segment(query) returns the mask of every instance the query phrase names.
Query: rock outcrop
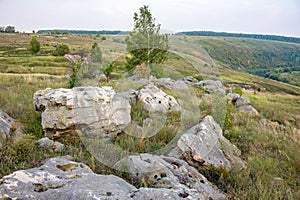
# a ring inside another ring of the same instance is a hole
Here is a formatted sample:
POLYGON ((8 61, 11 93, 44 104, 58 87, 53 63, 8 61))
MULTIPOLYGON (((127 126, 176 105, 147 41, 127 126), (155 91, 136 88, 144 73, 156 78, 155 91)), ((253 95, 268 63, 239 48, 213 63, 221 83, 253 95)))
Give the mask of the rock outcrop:
POLYGON ((248 98, 244 97, 241 97, 239 94, 233 93, 229 93, 228 95, 227 93, 227 97, 236 107, 238 112, 254 115, 259 116, 259 114, 257 110, 251 105, 250 106, 251 102, 248 98))
POLYGON ((237 98, 232 101, 236 107, 245 106, 246 105, 250 105, 250 103, 251 103, 249 99, 245 97, 240 97, 238 98, 237 98))
POLYGON ((203 87, 208 90, 212 92, 218 92, 216 93, 224 94, 225 96, 225 91, 223 87, 222 82, 219 80, 204 80, 202 81, 201 81, 197 83, 195 83, 196 86, 200 86, 203 87))
POLYGON ((177 159, 172 157, 152 155, 150 154, 141 154, 136 156, 130 156, 116 163, 115 168, 128 171, 130 174, 140 181, 140 184, 145 184, 149 187, 162 188, 167 191, 172 191, 181 195, 187 198, 192 199, 225 199, 226 196, 221 192, 213 185, 202 175, 198 173, 196 169, 188 165, 185 161, 177 159))
POLYGON ((110 137, 113 132, 120 132, 125 129, 130 122, 131 121, 130 112, 131 107, 127 99, 121 96, 116 95, 116 92, 110 87, 78 87, 71 89, 48 89, 37 91, 33 96, 35 110, 42 113, 42 127, 46 135, 50 138, 58 138, 66 134, 80 134, 80 136, 89 137, 110 137))
POLYGON ((170 152, 170 155, 178 158, 182 158, 185 160, 193 162, 198 162, 204 165, 212 165, 218 168, 222 167, 230 170, 234 168, 240 169, 246 166, 244 161, 239 157, 241 153, 239 149, 223 136, 221 127, 217 124, 211 116, 207 116, 197 125, 190 129, 180 137, 177 143, 177 147, 170 152))
MULTIPOLYGON (((198 199, 203 200, 211 198, 216 199, 225 199, 225 195, 220 192, 216 189, 203 177, 194 169, 188 166, 182 161, 167 157, 165 163, 168 164, 166 177, 178 185, 184 185, 177 188, 137 188, 120 178, 113 175, 99 175, 94 173, 84 164, 71 161, 65 158, 52 158, 40 167, 17 171, 9 175, 3 177, 0 181, 0 199, 63 199, 115 199, 130 199, 134 200, 155 199, 198 199), (206 192, 198 192, 203 190, 206 192), (190 185, 190 188, 185 185, 190 185), (174 174, 170 171, 173 170, 174 174), (170 163, 174 161, 176 163, 170 163)), ((157 160, 161 162, 162 160, 157 160)))
POLYGON ((2 146, 2 142, 7 139, 13 139, 16 137, 20 136, 23 132, 23 127, 21 123, 16 120, 12 118, 6 113, 0 109, 0 150, 2 146))
POLYGON ((158 88, 152 84, 149 84, 139 91, 138 100, 142 101, 144 104, 144 109, 151 113, 156 112, 160 112, 164 113, 171 112, 178 112, 181 110, 179 105, 173 96, 168 95, 158 88))
POLYGON ((58 152, 62 152, 64 149, 64 144, 61 143, 56 141, 51 140, 47 137, 45 137, 38 140, 39 147, 40 146, 47 149, 51 151, 58 152))
POLYGON ((95 174, 85 165, 81 163, 77 163, 63 158, 52 158, 40 167, 26 170, 17 171, 7 176, 5 176, 1 179, 0 192, 2 199, 60 199, 131 199, 130 195, 134 194, 137 190, 136 188, 120 178, 112 175, 99 175, 95 174))
POLYGON ((65 54, 64 57, 69 60, 69 61, 75 63, 76 62, 80 62, 84 59, 79 55, 65 54))

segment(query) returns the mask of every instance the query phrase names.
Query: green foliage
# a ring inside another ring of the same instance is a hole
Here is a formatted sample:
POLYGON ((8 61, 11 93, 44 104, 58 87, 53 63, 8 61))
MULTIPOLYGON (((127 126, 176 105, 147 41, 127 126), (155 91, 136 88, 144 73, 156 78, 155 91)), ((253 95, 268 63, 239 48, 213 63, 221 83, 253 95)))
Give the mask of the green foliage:
POLYGON ((130 35, 126 37, 127 49, 131 56, 126 57, 127 63, 127 69, 129 70, 140 64, 144 63, 148 65, 155 63, 160 63, 164 62, 167 58, 168 49, 169 49, 168 43, 168 39, 167 35, 160 35, 159 30, 160 32, 160 24, 156 25, 155 20, 149 10, 148 6, 144 6, 140 8, 140 14, 134 13, 134 28, 130 35))
POLYGON ((109 82, 109 79, 111 74, 114 69, 115 65, 113 61, 112 63, 111 63, 108 65, 104 67, 103 72, 105 75, 107 79, 107 82, 109 82))
POLYGON ((240 133, 235 130, 234 125, 234 118, 233 114, 235 110, 234 106, 228 100, 227 102, 227 107, 226 105, 227 111, 225 117, 225 119, 223 129, 224 136, 229 140, 234 143, 238 141, 242 136, 240 133))
POLYGON ((241 97, 243 93, 243 92, 241 87, 237 85, 235 85, 233 89, 233 92, 239 94, 241 97))
POLYGON ((9 26, 5 27, 5 28, 4 32, 9 33, 15 33, 15 27, 13 26, 9 26))
POLYGON ((300 38, 294 37, 279 36, 273 35, 268 35, 252 34, 234 33, 221 32, 205 31, 189 31, 187 32, 180 32, 176 34, 180 35, 197 36, 204 36, 223 37, 229 37, 246 38, 250 38, 268 40, 282 41, 287 42, 300 43, 300 38))
MULTIPOLYGON (((132 136, 128 134, 123 133, 117 136, 114 142, 116 145, 127 151, 132 152, 136 152, 140 153, 145 152, 154 152, 160 150, 167 145, 173 140, 176 135, 180 125, 180 119, 181 115, 180 112, 173 112, 168 114, 165 123, 161 129, 156 134, 151 137, 138 137, 132 136)), ((131 105, 131 116, 133 123, 143 127, 144 120, 149 118, 149 113, 143 107, 143 102, 139 101, 131 105)))
POLYGON ((41 122, 39 121, 34 121, 32 122, 27 124, 25 132, 28 134, 30 134, 34 136, 39 139, 40 138, 44 137, 43 131, 42 129, 41 122))
POLYGON ((71 69, 72 71, 69 82, 69 88, 77 87, 82 85, 80 78, 81 72, 81 63, 73 63, 71 69))
POLYGON ((5 73, 19 73, 28 74, 35 73, 39 74, 58 75, 64 75, 68 73, 69 73, 69 68, 70 64, 68 60, 66 58, 62 57, 47 56, 43 56, 35 55, 37 56, 23 57, 2 57, 0 60, 0 72, 5 73))
POLYGON ((251 39, 225 38, 202 38, 197 41, 206 49, 210 56, 219 62, 223 65, 236 70, 240 70, 263 77, 300 86, 300 81, 299 77, 300 71, 300 46, 296 44, 278 42, 262 41, 251 39))
POLYGON ((142 126, 143 125, 143 121, 149 117, 149 112, 144 109, 143 108, 143 102, 141 101, 137 101, 137 102, 131 105, 131 113, 130 113, 132 121, 135 121, 138 125, 142 126))
POLYGON ((40 44, 38 40, 34 37, 33 36, 30 42, 30 51, 33 51, 31 52, 36 53, 40 51, 40 44))
POLYGON ((102 60, 102 53, 100 48, 96 42, 95 42, 92 47, 91 52, 91 56, 92 62, 96 62, 100 63, 102 60))
POLYGON ((58 45, 53 53, 53 55, 58 56, 63 56, 68 53, 70 52, 69 46, 66 44, 63 43, 58 45))

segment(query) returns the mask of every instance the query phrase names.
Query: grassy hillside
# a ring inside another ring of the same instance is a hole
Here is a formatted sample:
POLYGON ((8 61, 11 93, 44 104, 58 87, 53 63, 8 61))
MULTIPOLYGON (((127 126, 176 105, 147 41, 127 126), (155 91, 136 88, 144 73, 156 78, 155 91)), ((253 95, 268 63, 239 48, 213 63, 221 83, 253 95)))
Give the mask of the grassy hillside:
MULTIPOLYGON (((262 117, 248 116, 237 112, 234 107, 228 103, 224 135, 241 149, 243 159, 248 162, 248 168, 238 174, 230 174, 224 171, 216 169, 211 171, 210 177, 228 193, 230 199, 300 199, 300 148, 300 88, 295 86, 230 69, 230 65, 221 60, 217 60, 216 55, 226 61, 230 60, 221 49, 229 46, 238 52, 247 49, 251 61, 255 63, 255 59, 251 55, 261 51, 259 45, 261 41, 249 40, 245 42, 239 39, 228 40, 211 38, 197 38, 197 42, 190 43, 185 40, 170 41, 178 46, 171 47, 172 52, 169 56, 169 60, 161 66, 155 66, 152 72, 159 77, 170 77, 176 79, 185 76, 192 76, 201 79, 213 76, 222 80, 225 87, 229 89, 230 84, 237 84, 245 88, 242 95, 251 99, 253 105, 260 113, 262 117), (211 54, 215 53, 215 60, 211 59, 209 55, 199 44, 203 45, 211 54), (260 118, 265 118, 269 120, 267 124, 262 122, 260 118), (223 63, 226 67, 218 66, 223 63)), ((49 87, 56 88, 68 86, 68 81, 64 76, 70 73, 69 63, 62 57, 54 57, 50 55, 33 55, 18 50, 22 48, 26 51, 32 35, 22 34, 0 34, 0 52, 2 56, 0 60, 0 108, 24 124, 26 135, 14 142, 7 141, 0 152, 0 177, 19 169, 24 169, 41 165, 47 158, 62 155, 72 155, 76 161, 85 162, 93 171, 103 174, 114 174, 122 177, 134 184, 133 180, 126 174, 118 172, 108 168, 96 160, 86 149, 80 140, 75 140, 71 143, 66 145, 66 150, 61 153, 55 153, 41 148, 36 144, 37 138, 43 137, 40 114, 35 112, 32 103, 32 97, 35 91, 49 87)), ((99 83, 97 80, 96 85, 108 84, 114 86, 117 81, 126 74, 124 63, 125 47, 124 36, 107 36, 107 40, 103 41, 94 35, 74 35, 58 36, 36 35, 42 44, 42 50, 51 52, 53 48, 51 44, 64 42, 70 46, 73 54, 82 49, 89 50, 95 41, 99 42, 105 61, 114 60, 116 67, 109 83, 99 83)), ((267 42, 270 48, 284 48, 281 43, 267 42)), ((120 146, 124 145, 129 149, 137 147, 124 142, 126 138, 121 138, 120 146)), ((298 49, 298 45, 285 47, 298 49)), ((140 116, 136 115, 137 120, 138 122, 140 116)), ((157 144, 162 141, 155 141, 157 144)))
POLYGON ((295 85, 300 86, 300 44, 261 40, 252 39, 212 37, 195 37, 195 40, 205 48, 212 57, 222 65, 232 69, 239 70, 260 76, 277 80, 295 85))

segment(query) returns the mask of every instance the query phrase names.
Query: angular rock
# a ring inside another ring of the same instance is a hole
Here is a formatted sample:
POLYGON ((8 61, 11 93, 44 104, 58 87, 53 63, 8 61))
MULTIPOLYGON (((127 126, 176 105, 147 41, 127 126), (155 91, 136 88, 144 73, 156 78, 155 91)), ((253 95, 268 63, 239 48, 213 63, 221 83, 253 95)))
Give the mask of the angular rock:
MULTIPOLYGON (((161 155, 161 156, 154 155, 148 154, 141 154, 136 156, 130 156, 119 161, 114 167, 115 168, 128 171, 129 173, 140 181, 140 183, 146 184, 150 187, 170 189, 178 194, 179 197, 187 197, 190 199, 224 199, 227 197, 221 192, 213 185, 202 175, 194 168, 188 165, 185 161, 174 158, 161 155)), ((172 194, 166 193, 167 198, 175 198, 172 194)), ((141 196, 146 198, 153 197, 154 194, 141 196)), ((159 190, 155 192, 159 194, 165 190, 159 190)))
POLYGON ((158 188, 142 188, 135 194, 134 194, 133 198, 136 199, 142 200, 151 199, 156 199, 173 200, 177 200, 181 199, 179 195, 180 193, 173 190, 161 188, 157 189, 158 188))
POLYGON ((82 61, 82 57, 79 55, 66 54, 63 56, 71 62, 78 62, 82 61))
POLYGON ((184 83, 191 84, 199 82, 198 81, 198 80, 191 76, 186 76, 188 77, 185 77, 179 80, 186 82, 184 83))
MULTIPOLYGON (((206 200, 208 199, 196 190, 191 189, 187 191, 183 189, 175 190, 176 189, 156 188, 140 188, 138 192, 135 195, 134 193, 133 199, 140 200, 147 200, 151 199, 156 200, 179 200, 183 199, 202 200, 206 200)), ((223 198, 215 198, 218 199, 225 199, 223 198)))
POLYGON ((181 90, 188 89, 188 83, 186 81, 182 80, 176 80, 176 81, 172 79, 168 78, 163 78, 157 79, 153 78, 152 83, 153 81, 154 85, 159 86, 157 87, 168 89, 168 90, 179 89, 181 90))
POLYGON ((235 102, 236 100, 240 98, 240 95, 236 93, 229 93, 228 92, 227 97, 231 102, 235 102))
POLYGON ((112 132, 120 132, 125 129, 131 120, 130 113, 131 107, 127 99, 121 96, 117 96, 115 91, 110 87, 79 87, 71 89, 46 89, 35 92, 34 97, 33 96, 35 110, 42 112, 42 126, 45 133, 49 138, 58 138, 66 134, 79 134, 86 137, 110 137, 112 132))
POLYGON ((253 106, 249 105, 242 105, 244 106, 239 106, 237 109, 237 111, 244 113, 246 113, 252 115, 259 116, 259 113, 253 106))
POLYGON ((47 137, 43 138, 42 138, 38 140, 39 147, 40 145, 41 147, 49 149, 51 151, 58 152, 62 152, 64 149, 64 144, 60 143, 56 141, 51 140, 47 137))
POLYGON ((99 175, 95 174, 84 164, 75 162, 62 158, 52 158, 40 167, 26 170, 17 171, 9 175, 3 177, 0 181, 0 194, 7 199, 54 199, 128 199, 132 199, 131 196, 138 190, 136 188, 120 178, 112 175, 99 175))
POLYGON ((200 86, 205 88, 210 91, 215 92, 222 94, 225 94, 225 90, 224 89, 221 81, 219 80, 204 80, 202 81, 201 81, 197 83, 195 83, 196 86, 200 86))
POLYGON ((140 100, 144 103, 144 109, 152 113, 155 112, 161 112, 165 113, 170 112, 181 111, 180 106, 177 102, 173 96, 168 95, 158 88, 152 84, 147 84, 144 88, 140 90, 138 98, 140 100))
POLYGON ((138 99, 139 91, 135 90, 132 89, 132 90, 125 92, 120 92, 116 94, 117 96, 127 99, 130 104, 131 105, 137 101, 138 99))
POLYGON ((19 136, 22 135, 23 131, 23 127, 21 123, 16 120, 12 118, 6 113, 0 109, 0 150, 2 146, 2 142, 7 139, 14 139, 14 138, 19 136))
POLYGON ((207 116, 197 125, 191 128, 185 133, 180 137, 177 143, 177 147, 171 151, 169 155, 179 158, 182 158, 188 161, 198 162, 204 165, 213 165, 218 168, 221 167, 231 170, 234 167, 240 169, 245 167, 244 161, 239 157, 241 153, 240 150, 223 136, 221 127, 217 124, 211 116, 207 116))
POLYGON ((238 98, 234 101, 233 102, 236 107, 248 105, 251 103, 249 99, 245 97, 241 97, 239 98, 238 98))
MULTIPOLYGON (((138 189, 120 178, 113 175, 99 175, 94 173, 84 164, 71 161, 66 157, 60 158, 51 158, 43 165, 41 167, 17 171, 0 179, 0 199, 38 199, 42 200, 55 199, 77 199, 81 200, 96 199, 110 200, 125 199, 141 200, 148 199, 196 199, 205 200, 209 198, 208 194, 215 199, 225 199, 225 195, 216 190, 214 194, 212 192, 215 188, 211 186, 208 181, 197 174, 197 171, 188 171, 188 173, 194 177, 199 176, 201 183, 203 187, 196 183, 194 187, 209 191, 205 192, 199 192, 198 189, 180 188, 176 189, 170 188, 142 188, 138 189)), ((183 183, 193 178, 187 177, 182 177, 178 176, 178 178, 182 184, 192 184, 190 183, 183 183)), ((181 164, 177 162, 171 166, 172 167, 185 170, 187 169, 184 167, 174 165, 176 164, 181 164)), ((177 179, 177 174, 175 174, 174 179, 177 179)))

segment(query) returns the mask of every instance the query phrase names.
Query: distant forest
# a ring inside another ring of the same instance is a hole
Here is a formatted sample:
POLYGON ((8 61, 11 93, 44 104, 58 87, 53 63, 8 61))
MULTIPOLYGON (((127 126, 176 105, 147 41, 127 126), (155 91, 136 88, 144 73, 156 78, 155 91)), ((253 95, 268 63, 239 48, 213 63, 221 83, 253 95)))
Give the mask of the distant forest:
POLYGON ((222 37, 228 37, 247 38, 260 39, 267 40, 271 40, 287 42, 296 43, 300 43, 300 38, 294 37, 278 36, 274 35, 270 35, 252 34, 234 33, 221 32, 205 31, 192 31, 188 32, 179 32, 175 34, 178 35, 197 36, 203 36, 222 37))
POLYGON ((43 34, 127 34, 128 32, 117 30, 112 30, 114 31, 108 30, 95 31, 83 30, 38 30, 38 32, 36 33, 43 34))
MULTIPOLYGON (((234 33, 221 32, 205 31, 189 31, 185 32, 179 32, 175 34, 177 35, 198 36, 202 36, 223 37, 227 37, 246 38, 261 39, 265 40, 269 40, 287 42, 296 43, 300 43, 300 38, 294 37, 290 37, 274 35, 268 35, 254 34, 234 33)), ((87 30, 40 30, 36 33, 45 34, 126 34, 130 33, 128 31, 112 30, 91 31, 87 30)))

